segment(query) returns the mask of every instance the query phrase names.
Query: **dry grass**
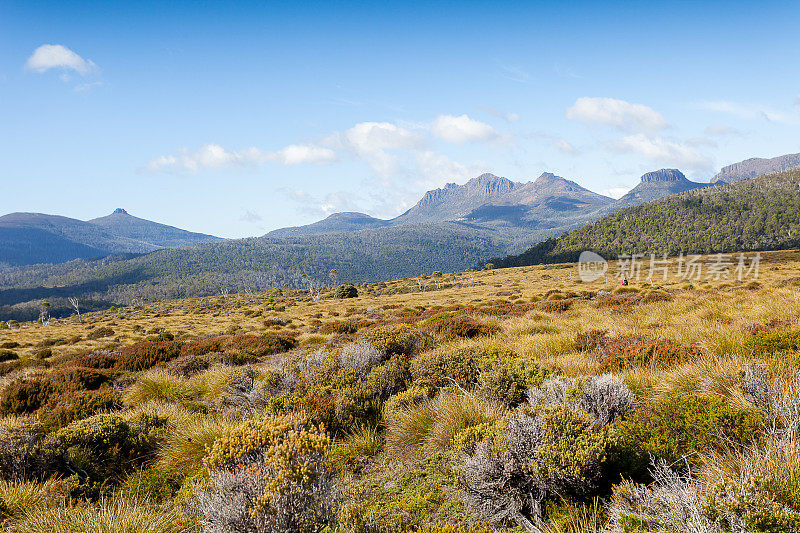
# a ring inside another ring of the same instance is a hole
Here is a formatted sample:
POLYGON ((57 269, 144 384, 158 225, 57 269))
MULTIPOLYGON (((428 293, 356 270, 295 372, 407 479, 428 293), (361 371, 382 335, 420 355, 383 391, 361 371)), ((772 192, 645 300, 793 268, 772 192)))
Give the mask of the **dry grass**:
POLYGON ((507 410, 503 405, 466 394, 449 394, 443 393, 432 400, 404 409, 393 411, 387 421, 386 448, 390 454, 400 457, 410 457, 419 452, 428 453, 450 449, 457 433, 464 429, 484 423, 497 421, 506 414, 507 410))

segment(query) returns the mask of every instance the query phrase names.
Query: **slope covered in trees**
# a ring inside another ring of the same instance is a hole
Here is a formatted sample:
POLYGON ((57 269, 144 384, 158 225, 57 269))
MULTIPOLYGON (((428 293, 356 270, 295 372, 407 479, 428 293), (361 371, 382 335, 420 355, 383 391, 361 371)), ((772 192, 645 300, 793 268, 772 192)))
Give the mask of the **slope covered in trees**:
POLYGON ((774 250, 800 247, 800 168, 718 187, 690 191, 619 211, 564 235, 538 244, 521 254, 491 261, 497 266, 504 267, 570 261, 576 260, 581 251, 592 250, 607 258, 625 254, 695 254, 722 253, 751 250, 774 250))

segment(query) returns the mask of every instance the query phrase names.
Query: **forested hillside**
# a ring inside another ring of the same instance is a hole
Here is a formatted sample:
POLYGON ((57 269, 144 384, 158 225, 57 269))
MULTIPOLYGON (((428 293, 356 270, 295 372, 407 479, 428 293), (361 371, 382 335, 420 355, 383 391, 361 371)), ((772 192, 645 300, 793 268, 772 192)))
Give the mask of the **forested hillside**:
POLYGON ((338 281, 354 283, 417 276, 434 271, 461 271, 487 257, 503 253, 514 247, 515 239, 527 242, 547 237, 547 233, 516 234, 508 231, 495 231, 461 223, 441 223, 426 225, 410 225, 349 233, 284 238, 254 238, 208 244, 180 249, 164 250, 131 258, 107 258, 96 261, 75 261, 61 265, 42 265, 0 272, 0 320, 27 318, 37 312, 36 301, 80 296, 117 305, 127 305, 134 299, 157 300, 172 298, 218 294, 222 291, 245 292, 264 290, 277 286, 304 287, 310 282, 317 284, 329 283, 328 273, 333 269, 338 270, 338 281))
POLYGON ((506 267, 556 262, 575 261, 582 250, 592 250, 608 258, 624 254, 637 254, 720 253, 751 250, 774 250, 800 247, 800 168, 718 187, 690 191, 638 206, 621 210, 555 239, 543 241, 521 254, 491 261, 497 266, 506 267))

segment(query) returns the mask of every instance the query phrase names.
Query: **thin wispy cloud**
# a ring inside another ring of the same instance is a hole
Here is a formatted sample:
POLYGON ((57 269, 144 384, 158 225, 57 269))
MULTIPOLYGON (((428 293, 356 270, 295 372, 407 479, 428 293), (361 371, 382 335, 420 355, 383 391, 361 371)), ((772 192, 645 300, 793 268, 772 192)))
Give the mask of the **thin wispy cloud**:
POLYGON ((591 125, 601 125, 614 127, 621 130, 632 131, 655 131, 664 129, 668 127, 668 123, 662 114, 647 106, 607 97, 582 97, 577 99, 573 105, 566 110, 566 118, 582 122, 591 125))
POLYGON ((65 46, 58 44, 46 44, 38 47, 27 60, 26 65, 26 69, 39 73, 43 73, 49 70, 54 69, 64 72, 73 72, 82 75, 86 75, 99 69, 91 60, 84 58, 65 46))
POLYGON ((705 132, 707 135, 718 136, 738 136, 742 135, 742 132, 736 128, 724 125, 711 125, 705 128, 705 132))
POLYGON ((754 120, 755 119, 761 119, 771 122, 790 124, 796 124, 800 121, 797 116, 788 112, 774 109, 770 107, 759 104, 740 103, 730 101, 720 100, 718 101, 706 101, 690 104, 691 108, 707 111, 726 114, 742 119, 754 120))
POLYGON ((629 187, 621 186, 619 187, 613 187, 604 189, 599 193, 610 198, 618 199, 628 193, 632 189, 629 187))
POLYGON ((518 83, 528 83, 532 76, 525 70, 519 66, 500 63, 497 64, 500 70, 500 75, 505 78, 518 83))
POLYGON ((492 106, 486 106, 480 105, 474 107, 496 118, 499 118, 505 121, 510 123, 519 120, 519 116, 515 113, 508 113, 501 110, 492 106))

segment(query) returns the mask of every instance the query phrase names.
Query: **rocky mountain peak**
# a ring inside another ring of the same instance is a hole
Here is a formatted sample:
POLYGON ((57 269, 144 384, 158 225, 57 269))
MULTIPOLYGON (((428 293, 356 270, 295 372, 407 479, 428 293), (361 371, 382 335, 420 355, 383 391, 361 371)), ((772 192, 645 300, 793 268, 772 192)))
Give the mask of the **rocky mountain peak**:
POLYGON ((114 214, 129 215, 129 214, 125 209, 121 208, 117 208, 111 213, 114 214))
POLYGON ((680 182, 687 181, 687 179, 683 173, 676 169, 662 169, 646 173, 641 178, 641 183, 668 182, 680 182))

